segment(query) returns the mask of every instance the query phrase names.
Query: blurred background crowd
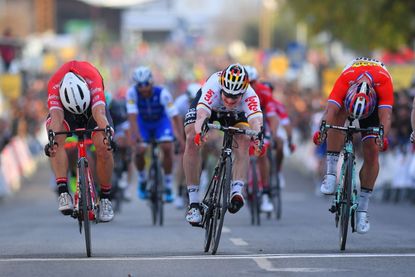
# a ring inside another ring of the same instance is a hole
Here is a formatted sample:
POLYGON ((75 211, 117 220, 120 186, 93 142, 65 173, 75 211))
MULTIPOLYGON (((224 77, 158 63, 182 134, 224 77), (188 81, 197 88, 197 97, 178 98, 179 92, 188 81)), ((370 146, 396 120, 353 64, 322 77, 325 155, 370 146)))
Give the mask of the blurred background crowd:
POLYGON ((168 87, 175 97, 183 93, 187 84, 194 81, 202 83, 213 72, 222 69, 231 62, 254 65, 260 73, 260 79, 271 82, 274 88, 274 96, 285 104, 296 131, 296 142, 299 147, 291 161, 308 174, 313 175, 321 158, 315 155, 310 139, 334 82, 347 62, 358 56, 367 56, 384 61, 394 80, 395 101, 392 131, 389 137, 391 146, 389 151, 383 154, 378 186, 385 200, 415 202, 415 162, 412 146, 409 142, 412 99, 415 93, 414 36, 415 5, 413 1, 373 0, 369 1, 245 0, 212 0, 208 1, 188 0, 82 0, 0 0, 0 148, 4 148, 13 136, 25 137, 32 155, 41 155, 44 132, 44 121, 47 114, 46 98, 48 77, 64 62, 73 59, 88 60, 98 68, 104 77, 106 90, 116 98, 122 98, 131 82, 131 71, 139 65, 151 66, 157 82, 168 87))

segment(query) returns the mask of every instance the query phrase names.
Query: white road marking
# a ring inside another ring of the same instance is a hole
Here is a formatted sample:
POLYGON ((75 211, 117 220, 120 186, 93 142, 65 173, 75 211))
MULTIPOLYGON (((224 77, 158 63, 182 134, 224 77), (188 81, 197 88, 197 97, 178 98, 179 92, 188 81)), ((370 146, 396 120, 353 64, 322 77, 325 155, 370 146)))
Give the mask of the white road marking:
POLYGON ((234 245, 239 246, 244 246, 248 245, 248 243, 242 239, 240 238, 230 238, 231 241, 234 245))
POLYGON ((345 270, 329 268, 277 268, 273 267, 272 263, 266 258, 253 258, 253 259, 260 268, 267 271, 274 272, 303 272, 301 273, 308 272, 332 272, 345 271, 345 270))
POLYGON ((236 255, 209 255, 187 256, 169 256, 147 257, 100 257, 64 258, 0 258, 0 262, 41 262, 39 261, 47 262, 68 261, 66 262, 75 261, 149 261, 172 260, 237 260, 261 258, 272 259, 310 259, 343 258, 376 258, 411 257, 415 257, 415 253, 391 254, 378 254, 374 253, 370 254, 354 254, 352 253, 348 254, 343 254, 258 254, 236 255))
POLYGON ((230 233, 231 231, 231 229, 225 226, 223 226, 222 229, 222 233, 230 233))

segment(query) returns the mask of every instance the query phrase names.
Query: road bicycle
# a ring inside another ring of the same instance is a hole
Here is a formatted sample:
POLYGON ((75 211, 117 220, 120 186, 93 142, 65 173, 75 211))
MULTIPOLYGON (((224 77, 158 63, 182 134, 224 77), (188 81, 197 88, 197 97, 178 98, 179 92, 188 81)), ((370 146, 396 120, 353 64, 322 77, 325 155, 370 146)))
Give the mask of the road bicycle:
MULTIPOLYGON (((277 171, 278 166, 276 156, 276 144, 272 139, 271 145, 268 149, 267 155, 270 162, 270 179, 269 190, 270 198, 273 204, 274 213, 277 220, 281 220, 282 208, 282 202, 280 182, 279 175, 277 171)), ((268 213, 267 216, 269 218, 271 217, 272 213, 268 213)))
POLYGON ((149 201, 151 209, 153 226, 158 224, 162 226, 164 222, 164 203, 163 196, 165 191, 164 187, 162 167, 159 158, 159 152, 158 145, 157 141, 153 139, 151 142, 151 162, 148 173, 147 189, 149 193, 149 201))
POLYGON ((88 257, 91 257, 91 237, 90 222, 99 223, 99 201, 90 167, 89 168, 87 153, 87 144, 86 146, 87 135, 96 132, 104 132, 106 136, 103 140, 108 140, 110 146, 108 150, 115 150, 115 145, 112 139, 112 132, 111 127, 107 126, 106 128, 89 129, 81 128, 69 131, 54 132, 51 130, 48 131, 49 147, 50 148, 57 144, 55 137, 59 135, 64 135, 68 136, 75 135, 78 137, 77 146, 78 153, 77 168, 77 184, 74 196, 74 208, 71 216, 76 219, 78 219, 79 231, 82 235, 82 227, 83 227, 85 238, 86 252, 88 257))
POLYGON ((256 156, 252 155, 250 157, 248 179, 248 185, 246 186, 247 194, 248 206, 250 211, 251 219, 251 224, 260 226, 261 222, 260 216, 261 212, 260 208, 261 204, 261 191, 259 187, 260 175, 258 171, 257 160, 256 156))
POLYGON ((208 187, 201 203, 203 219, 199 226, 205 229, 204 251, 208 252, 210 248, 212 255, 216 253, 219 245, 224 219, 230 200, 230 189, 232 178, 232 168, 233 164, 232 160, 233 146, 233 141, 234 135, 241 134, 246 135, 260 139, 260 147, 262 147, 262 140, 263 142, 262 132, 257 132, 252 130, 223 126, 209 123, 206 119, 202 127, 201 136, 204 136, 211 129, 216 129, 221 131, 224 133, 221 153, 208 187))
POLYGON ((339 242, 340 250, 345 250, 348 231, 349 218, 352 232, 356 232, 356 212, 358 205, 358 198, 356 178, 355 176, 356 166, 355 156, 353 142, 353 134, 360 132, 366 132, 377 135, 376 143, 381 147, 383 146, 383 137, 384 131, 383 126, 378 127, 360 128, 353 126, 353 118, 348 118, 349 123, 346 127, 342 126, 329 125, 323 120, 320 127, 321 136, 320 141, 324 141, 327 135, 327 130, 332 129, 341 131, 345 133, 345 140, 343 150, 343 156, 341 170, 336 191, 334 195, 333 203, 329 211, 335 214, 335 224, 338 229, 339 227, 339 242))

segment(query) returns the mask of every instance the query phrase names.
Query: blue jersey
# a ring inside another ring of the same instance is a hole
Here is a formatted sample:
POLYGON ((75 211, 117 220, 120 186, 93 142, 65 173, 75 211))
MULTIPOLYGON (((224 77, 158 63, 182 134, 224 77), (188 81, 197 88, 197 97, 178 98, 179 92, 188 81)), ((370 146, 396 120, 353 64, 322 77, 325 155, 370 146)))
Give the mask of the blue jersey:
POLYGON ((160 100, 161 92, 162 91, 161 87, 153 87, 153 92, 151 98, 146 98, 142 97, 138 91, 136 91, 137 95, 137 100, 136 104, 139 112, 138 116, 140 120, 147 121, 159 121, 162 117, 166 117, 165 107, 161 104, 160 100))

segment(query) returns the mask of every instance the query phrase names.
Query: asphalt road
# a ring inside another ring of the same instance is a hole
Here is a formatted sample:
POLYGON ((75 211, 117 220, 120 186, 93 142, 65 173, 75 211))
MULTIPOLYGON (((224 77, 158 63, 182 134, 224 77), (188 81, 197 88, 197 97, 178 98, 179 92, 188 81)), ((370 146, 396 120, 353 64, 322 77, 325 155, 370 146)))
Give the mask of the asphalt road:
POLYGON ((92 224, 92 258, 86 258, 84 240, 74 219, 61 215, 57 209, 57 200, 49 185, 50 174, 47 164, 39 167, 37 174, 25 183, 21 191, 0 202, 0 276, 232 276, 255 276, 259 275, 284 276, 413 276, 415 269, 415 206, 408 203, 390 204, 374 199, 370 205, 371 230, 367 235, 349 234, 346 251, 339 251, 338 232, 334 224, 334 216, 328 212, 330 198, 315 196, 311 178, 301 175, 293 165, 285 171, 286 187, 283 192, 283 216, 280 221, 263 219, 262 226, 251 226, 247 208, 234 215, 226 214, 225 225, 217 255, 203 253, 204 230, 190 226, 184 220, 184 210, 177 210, 171 205, 166 206, 165 226, 152 226, 149 208, 145 202, 135 199, 123 206, 123 211, 110 223, 92 224))

